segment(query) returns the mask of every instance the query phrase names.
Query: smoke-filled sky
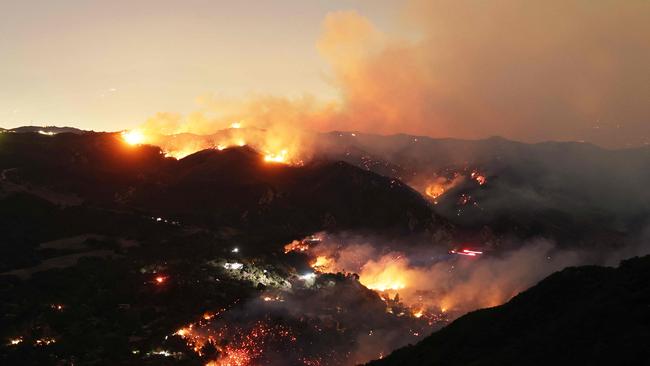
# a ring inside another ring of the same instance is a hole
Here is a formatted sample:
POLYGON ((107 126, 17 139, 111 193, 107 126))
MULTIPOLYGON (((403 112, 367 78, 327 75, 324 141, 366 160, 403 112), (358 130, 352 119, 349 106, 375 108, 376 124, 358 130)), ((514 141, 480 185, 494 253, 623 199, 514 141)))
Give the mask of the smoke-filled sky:
POLYGON ((176 1, 23 1, 0 1, 0 127, 30 124, 70 125, 94 130, 119 130, 158 120, 161 112, 172 112, 184 125, 201 113, 201 122, 216 120, 213 114, 233 116, 256 123, 288 123, 315 130, 345 129, 388 134, 401 132, 442 137, 478 138, 496 135, 524 141, 583 140, 609 147, 639 146, 650 142, 650 0, 492 0, 408 0, 252 1, 198 0, 176 1), (227 112, 217 110, 223 103, 204 102, 229 99, 227 112))

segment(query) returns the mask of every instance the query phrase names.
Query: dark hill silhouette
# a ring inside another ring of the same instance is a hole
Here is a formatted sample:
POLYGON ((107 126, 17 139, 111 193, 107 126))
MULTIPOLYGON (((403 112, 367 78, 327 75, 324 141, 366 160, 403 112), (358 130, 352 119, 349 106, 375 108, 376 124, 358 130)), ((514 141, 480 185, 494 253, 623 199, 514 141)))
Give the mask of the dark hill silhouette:
POLYGON ((331 159, 339 159, 387 176, 396 177, 423 192, 428 183, 440 176, 450 178, 457 172, 468 176, 474 169, 487 177, 487 184, 461 184, 437 199, 438 204, 434 206, 435 212, 465 231, 478 230, 488 225, 497 235, 527 238, 542 236, 556 240, 560 246, 601 246, 605 237, 609 243, 621 243, 624 237, 639 235, 649 224, 650 192, 647 188, 650 183, 650 147, 609 150, 588 143, 568 142, 549 142, 530 144, 494 137, 482 140, 436 139, 427 137, 403 135, 384 136, 360 133, 333 132, 319 137, 317 150, 323 152, 331 159), (461 207, 459 202, 462 196, 471 198, 470 203, 461 207))
POLYGON ((379 228, 410 232, 434 228, 436 224, 429 205, 420 195, 399 181, 366 171, 342 162, 324 161, 297 167, 265 162, 261 155, 248 147, 201 151, 179 160, 164 157, 159 148, 151 146, 130 146, 124 143, 118 134, 100 133, 71 134, 63 133, 52 136, 30 133, 1 135, 3 148, 0 152, 0 169, 11 169, 12 179, 23 184, 41 185, 53 190, 78 195, 88 203, 164 216, 210 227, 230 226, 259 229, 263 226, 291 232, 306 232, 324 229, 379 228))
POLYGON ((374 366, 409 365, 413 366, 436 365, 586 365, 646 365, 650 359, 650 349, 647 344, 650 334, 650 256, 623 261, 618 268, 590 266, 567 268, 548 277, 535 286, 520 294, 504 305, 469 313, 415 345, 400 349, 383 359, 368 364, 374 366))

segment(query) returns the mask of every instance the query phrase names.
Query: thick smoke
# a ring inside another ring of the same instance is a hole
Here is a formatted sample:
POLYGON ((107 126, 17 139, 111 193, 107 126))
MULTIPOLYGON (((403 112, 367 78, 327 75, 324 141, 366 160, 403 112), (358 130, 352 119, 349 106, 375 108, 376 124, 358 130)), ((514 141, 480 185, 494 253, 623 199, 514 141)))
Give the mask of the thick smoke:
POLYGON ((184 117, 162 112, 148 120, 142 128, 164 134, 186 133, 211 134, 237 121, 251 127, 273 130, 275 142, 279 136, 309 150, 299 131, 353 130, 387 134, 406 133, 444 137, 480 138, 495 135, 526 141, 555 140, 584 140, 615 147, 650 143, 650 126, 646 120, 650 112, 650 71, 650 46, 646 35, 650 32, 650 4, 644 0, 616 1, 557 0, 526 2, 511 0, 485 2, 444 0, 430 1, 413 0, 408 3, 403 18, 404 27, 396 34, 386 34, 369 19, 353 11, 334 12, 325 16, 317 49, 330 65, 329 81, 338 90, 339 99, 326 101, 305 95, 297 98, 263 95, 255 95, 240 99, 206 96, 200 97, 198 110, 184 117))
POLYGON ((371 289, 385 292, 391 296, 398 294, 401 300, 411 306, 421 306, 456 314, 461 314, 479 308, 495 306, 503 303, 548 275, 567 266, 584 264, 589 256, 577 251, 557 249, 551 241, 539 239, 521 244, 517 249, 501 253, 486 251, 481 256, 471 257, 449 254, 448 248, 437 245, 432 246, 414 242, 401 243, 392 241, 388 243, 379 238, 368 238, 362 235, 324 235, 325 240, 310 250, 312 258, 328 257, 327 265, 319 269, 325 272, 350 272, 358 274, 360 283, 371 289))
POLYGON ((334 69, 334 81, 343 96, 343 104, 333 128, 342 129, 349 125, 365 131, 476 138, 498 135, 528 141, 553 140, 586 140, 609 146, 646 143, 650 135, 650 128, 646 122, 650 107, 645 101, 650 97, 650 49, 646 35, 650 32, 650 4, 644 0, 616 1, 557 0, 525 2, 510 0, 484 2, 447 0, 425 1, 411 1, 405 16, 410 37, 403 39, 382 32, 366 18, 354 12, 333 13, 326 18, 319 48, 334 69))

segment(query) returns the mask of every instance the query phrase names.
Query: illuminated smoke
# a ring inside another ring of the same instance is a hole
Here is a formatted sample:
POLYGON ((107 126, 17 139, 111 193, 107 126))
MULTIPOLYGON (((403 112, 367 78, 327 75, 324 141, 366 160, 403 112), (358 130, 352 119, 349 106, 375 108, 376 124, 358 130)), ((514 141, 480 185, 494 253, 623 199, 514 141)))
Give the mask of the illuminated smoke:
POLYGON ((313 258, 310 263, 314 269, 324 272, 342 272, 358 274, 360 283, 389 297, 397 295, 408 306, 442 310, 459 315, 474 309, 499 305, 531 286, 548 274, 570 265, 581 263, 581 257, 575 252, 557 250, 550 242, 541 240, 527 243, 518 249, 501 253, 485 253, 479 250, 459 249, 460 253, 470 253, 475 255, 457 255, 440 247, 425 247, 411 243, 385 243, 380 239, 370 239, 358 236, 321 235, 322 241, 301 251, 313 258))

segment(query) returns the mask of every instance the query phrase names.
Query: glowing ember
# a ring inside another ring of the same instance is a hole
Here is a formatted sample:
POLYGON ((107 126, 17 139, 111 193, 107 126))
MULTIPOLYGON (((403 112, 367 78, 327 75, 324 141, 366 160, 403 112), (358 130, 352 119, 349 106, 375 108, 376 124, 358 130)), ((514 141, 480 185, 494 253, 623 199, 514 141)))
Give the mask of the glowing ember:
POLYGON ((163 284, 167 279, 167 277, 165 276, 158 276, 154 279, 157 285, 158 284, 163 284))
POLYGON ((184 338, 190 334, 191 328, 182 328, 180 329, 173 334, 184 338))
POLYGON ((486 177, 478 172, 477 171, 473 171, 471 174, 471 178, 476 181, 479 185, 484 185, 487 181, 486 177))
POLYGON ((291 329, 281 325, 270 325, 262 321, 256 321, 249 329, 227 325, 214 329, 196 329, 192 324, 179 330, 173 334, 182 338, 192 350, 200 356, 204 356, 202 351, 206 345, 211 344, 217 348, 219 357, 210 361, 205 365, 220 366, 249 366, 255 364, 263 357, 269 343, 285 344, 289 342, 295 342, 296 338, 292 333, 291 329))
POLYGON ((18 337, 18 338, 9 339, 9 345, 17 345, 23 342, 23 338, 22 337, 18 337))
POLYGON ((142 144, 143 143, 145 138, 143 133, 137 130, 132 130, 130 131, 125 131, 121 134, 123 139, 127 144, 132 145, 142 144))
POLYGON ((304 241, 305 240, 301 241, 295 240, 294 241, 284 246, 284 253, 286 254, 290 252, 305 252, 309 250, 309 244, 304 241))
POLYGON ((463 206, 466 205, 471 202, 472 198, 472 196, 467 194, 463 194, 459 197, 458 202, 458 204, 463 206))
POLYGON ((46 346, 51 344, 56 343, 56 339, 52 338, 40 338, 35 341, 35 345, 40 346, 46 346))

